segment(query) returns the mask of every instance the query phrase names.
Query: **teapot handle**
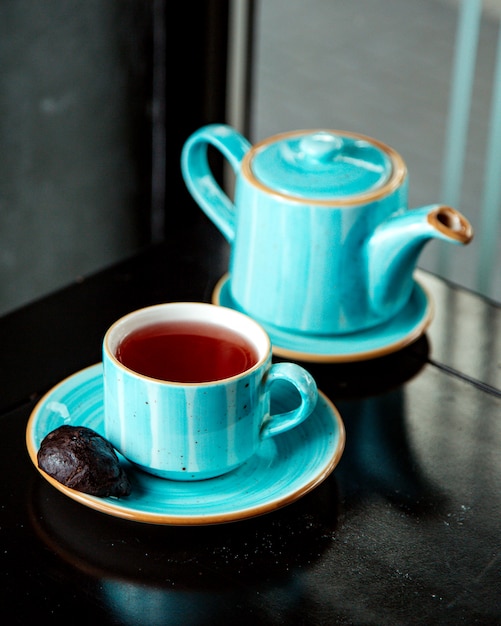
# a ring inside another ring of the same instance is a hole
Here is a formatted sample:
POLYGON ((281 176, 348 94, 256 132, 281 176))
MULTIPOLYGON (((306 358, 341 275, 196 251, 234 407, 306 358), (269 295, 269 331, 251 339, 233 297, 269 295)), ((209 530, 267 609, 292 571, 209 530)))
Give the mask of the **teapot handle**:
POLYGON ((181 168, 184 180, 189 191, 201 208, 219 229, 229 242, 233 242, 235 231, 235 205, 223 191, 214 178, 210 169, 207 156, 207 149, 210 144, 218 149, 228 161, 236 175, 238 176, 243 158, 252 146, 246 139, 230 126, 222 124, 211 124, 198 129, 188 138, 183 147, 181 158, 181 168))

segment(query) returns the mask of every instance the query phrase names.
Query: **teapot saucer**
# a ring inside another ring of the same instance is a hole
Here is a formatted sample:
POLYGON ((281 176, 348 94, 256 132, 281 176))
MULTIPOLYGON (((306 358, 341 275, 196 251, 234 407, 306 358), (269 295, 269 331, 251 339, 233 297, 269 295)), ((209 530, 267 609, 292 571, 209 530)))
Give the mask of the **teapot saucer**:
MULTIPOLYGON (((414 287, 408 302, 399 314, 387 322, 363 331, 342 335, 318 335, 297 333, 259 321, 269 335, 272 343, 273 354, 280 357, 308 362, 322 362, 327 363, 360 361, 380 357, 397 351, 414 342, 426 331, 433 317, 433 303, 429 294, 419 282, 415 281, 414 287)), ((230 275, 225 273, 218 281, 212 295, 212 303, 245 312, 233 299, 230 288, 230 275)))

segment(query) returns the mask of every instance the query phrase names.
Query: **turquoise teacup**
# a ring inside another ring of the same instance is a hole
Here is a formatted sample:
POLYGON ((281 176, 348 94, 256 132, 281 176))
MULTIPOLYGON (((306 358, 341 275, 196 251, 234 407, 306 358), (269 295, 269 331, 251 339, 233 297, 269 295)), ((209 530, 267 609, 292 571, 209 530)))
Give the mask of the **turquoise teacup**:
POLYGON ((103 341, 105 436, 131 462, 145 471, 168 479, 191 480, 205 479, 224 474, 239 466, 256 453, 263 439, 277 435, 298 425, 310 415, 316 406, 317 388, 312 375, 295 363, 271 363, 271 345, 268 335, 260 325, 246 315, 230 309, 209 304, 189 302, 160 304, 135 311, 116 321, 107 332, 103 341), (286 413, 269 414, 274 383, 291 385, 292 397, 298 396, 295 407, 286 413))

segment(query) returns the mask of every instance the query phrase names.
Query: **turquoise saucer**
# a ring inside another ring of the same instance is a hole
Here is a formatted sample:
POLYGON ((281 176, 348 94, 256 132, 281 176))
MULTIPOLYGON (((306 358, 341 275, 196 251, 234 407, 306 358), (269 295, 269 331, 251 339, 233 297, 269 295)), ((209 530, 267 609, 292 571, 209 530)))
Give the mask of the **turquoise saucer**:
MULTIPOLYGON (((431 298, 419 282, 415 282, 411 296, 407 304, 401 312, 389 321, 367 330, 345 335, 312 335, 296 333, 259 321, 269 335, 273 346, 273 353, 278 356, 308 362, 347 362, 371 359, 397 351, 417 340, 426 330, 433 318, 433 307, 431 298)), ((234 300, 231 293, 229 274, 225 274, 218 282, 213 292, 212 303, 235 309, 245 313, 234 300)))
MULTIPOLYGON (((79 492, 64 486, 40 470, 43 477, 65 495, 91 508, 110 515, 140 522, 170 525, 205 525, 241 520, 270 512, 293 502, 309 492, 329 476, 341 458, 345 442, 345 429, 338 411, 325 395, 321 393, 314 413, 298 427, 272 439, 265 440, 256 455, 239 468, 223 476, 203 481, 187 482, 165 480, 140 471, 119 455, 132 484, 132 494, 125 498, 100 498, 79 492)), ((28 422, 26 434, 27 448, 32 461, 37 468, 37 452, 45 435, 63 424, 87 426, 103 435, 103 398, 102 365, 96 364, 77 373, 64 380, 47 393, 36 405, 28 422)), ((293 394, 287 386, 277 385, 272 411, 292 409, 293 394)))

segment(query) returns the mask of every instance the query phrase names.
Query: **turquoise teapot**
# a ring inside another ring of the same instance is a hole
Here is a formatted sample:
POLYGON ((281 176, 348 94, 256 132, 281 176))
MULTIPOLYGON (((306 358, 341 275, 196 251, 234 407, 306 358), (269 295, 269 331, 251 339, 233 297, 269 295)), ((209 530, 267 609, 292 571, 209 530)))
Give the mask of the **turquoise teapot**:
POLYGON ((382 142, 356 133, 331 130, 302 130, 275 135, 253 146, 231 126, 215 124, 200 128, 188 138, 182 150, 181 168, 187 187, 201 208, 220 230, 231 245, 229 283, 232 297, 239 308, 262 322, 295 333, 334 335, 359 332, 385 322, 399 313, 408 301, 414 286, 414 270, 424 243, 433 238, 456 244, 467 244, 474 234, 467 219, 453 208, 439 204, 409 209, 407 169, 401 155, 382 142), (228 161, 236 175, 234 201, 221 189, 213 176, 206 156, 209 144, 219 150, 228 161))

